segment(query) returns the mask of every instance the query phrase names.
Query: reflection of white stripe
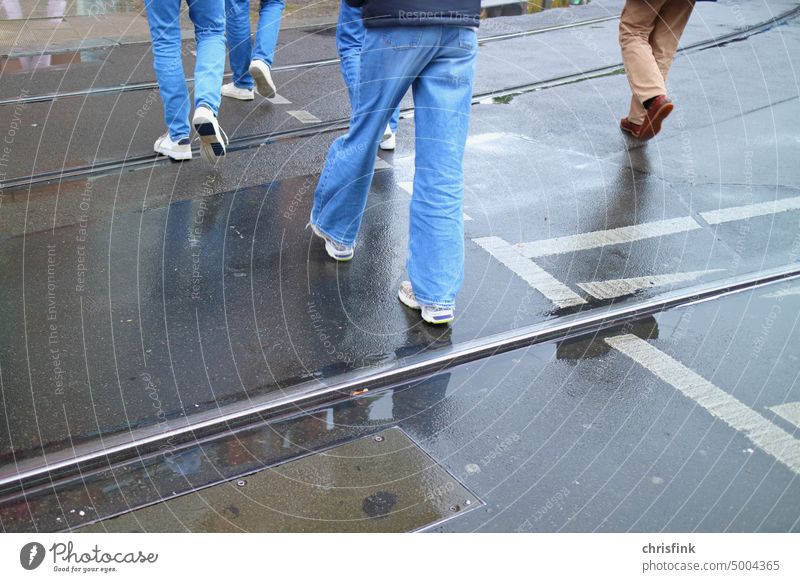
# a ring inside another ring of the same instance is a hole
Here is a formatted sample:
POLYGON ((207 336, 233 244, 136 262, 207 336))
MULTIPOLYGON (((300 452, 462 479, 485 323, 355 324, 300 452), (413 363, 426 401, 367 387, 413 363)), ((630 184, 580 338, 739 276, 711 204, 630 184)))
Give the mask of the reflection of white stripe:
POLYGON ((733 221, 742 220, 787 211, 800 209, 800 197, 791 197, 772 201, 710 211, 700 213, 701 217, 707 222, 712 225, 733 221))
POLYGON ((792 402, 770 407, 767 408, 787 421, 800 428, 800 402, 792 402))
POLYGON ((764 298, 781 298, 789 296, 800 295, 800 285, 794 287, 788 288, 780 289, 776 291, 763 295, 764 298))
POLYGON ((584 304, 585 300, 575 293, 567 286, 556 279, 532 261, 524 257, 513 247, 505 241, 497 237, 486 237, 472 240, 493 256, 549 299, 559 307, 567 307, 584 304))
POLYGON ((681 217, 607 230, 597 231, 525 243, 518 245, 523 255, 530 258, 577 251, 647 239, 702 228, 692 217, 681 217))
POLYGON ((721 389, 639 337, 627 334, 604 339, 606 343, 617 349, 675 388, 709 412, 713 416, 720 419, 736 430, 742 432, 757 446, 800 476, 800 441, 756 412, 734 397, 721 389))
POLYGON ((632 294, 640 290, 661 286, 675 284, 694 280, 708 274, 723 271, 720 269, 678 273, 629 278, 592 282, 578 283, 579 287, 597 299, 610 299, 632 294))

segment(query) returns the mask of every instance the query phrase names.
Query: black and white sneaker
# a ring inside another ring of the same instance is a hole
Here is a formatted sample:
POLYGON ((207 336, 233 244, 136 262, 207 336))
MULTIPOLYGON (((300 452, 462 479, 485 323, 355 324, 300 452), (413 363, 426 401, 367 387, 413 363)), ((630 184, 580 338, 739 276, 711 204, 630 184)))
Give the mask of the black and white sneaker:
POLYGON ((196 109, 193 119, 193 125, 200 137, 201 145, 201 155, 208 163, 215 163, 216 159, 225 155, 228 142, 227 136, 219 126, 217 119, 213 112, 205 106, 201 106, 196 109))
POLYGON ((154 151, 159 154, 169 157, 174 160, 188 160, 192 158, 191 143, 189 136, 180 139, 176 142, 170 138, 169 133, 165 133, 156 140, 154 144, 154 151))
POLYGON ((421 316, 424 321, 431 324, 445 324, 454 321, 454 308, 420 304, 417 299, 413 291, 412 284, 408 281, 402 281, 398 294, 400 301, 409 308, 421 311, 421 316))

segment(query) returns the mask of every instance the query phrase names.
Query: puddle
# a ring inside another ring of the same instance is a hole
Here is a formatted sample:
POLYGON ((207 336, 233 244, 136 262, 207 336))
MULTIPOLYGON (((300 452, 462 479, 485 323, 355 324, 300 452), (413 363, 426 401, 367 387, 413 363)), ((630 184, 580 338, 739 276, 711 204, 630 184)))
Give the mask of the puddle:
POLYGON ((80 2, 68 2, 64 0, 0 0, 0 17, 9 20, 26 20, 50 18, 58 18, 70 16, 98 16, 104 14, 135 12, 142 12, 144 8, 143 0, 92 0, 80 2))
POLYGON ((64 69, 80 63, 103 62, 106 56, 105 51, 101 50, 91 49, 92 50, 46 53, 16 57, 0 57, 0 75, 16 74, 25 73, 35 70, 49 69, 56 70, 64 69))

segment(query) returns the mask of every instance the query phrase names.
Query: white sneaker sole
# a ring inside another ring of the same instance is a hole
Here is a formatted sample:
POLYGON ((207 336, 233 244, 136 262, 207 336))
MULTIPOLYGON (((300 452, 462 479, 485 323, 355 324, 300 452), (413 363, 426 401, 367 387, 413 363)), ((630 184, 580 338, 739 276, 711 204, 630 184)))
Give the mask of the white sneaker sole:
POLYGON ((382 141, 379 145, 379 149, 383 151, 394 151, 396 148, 396 136, 392 134, 392 136, 382 141))
POLYGON ((226 155, 226 147, 219 129, 219 125, 215 118, 202 112, 194 114, 193 125, 199 136, 201 141, 201 153, 204 159, 212 163, 218 158, 226 155))
POLYGON ((432 317, 425 311, 427 310, 422 309, 421 314, 423 320, 430 324, 437 325, 446 324, 450 323, 454 320, 454 316, 451 311, 451 315, 444 317, 440 317, 437 319, 432 317))
POLYGON ((180 161, 190 160, 192 157, 192 153, 190 148, 188 152, 178 152, 164 148, 154 148, 155 153, 169 157, 173 160, 180 161))
POLYGON ((221 93, 223 97, 232 98, 238 100, 245 101, 249 101, 254 100, 254 92, 244 94, 238 93, 230 93, 223 90, 221 93))
POLYGON ((256 91, 262 96, 266 98, 274 98, 276 94, 276 87, 271 77, 271 74, 269 68, 266 64, 259 61, 254 61, 249 68, 249 73, 253 78, 256 85, 256 91))
POLYGON ((407 296, 402 290, 398 290, 398 298, 404 305, 410 308, 421 312, 422 319, 429 324, 438 325, 450 323, 454 320, 454 314, 452 313, 448 316, 436 318, 434 317, 414 299, 407 296))

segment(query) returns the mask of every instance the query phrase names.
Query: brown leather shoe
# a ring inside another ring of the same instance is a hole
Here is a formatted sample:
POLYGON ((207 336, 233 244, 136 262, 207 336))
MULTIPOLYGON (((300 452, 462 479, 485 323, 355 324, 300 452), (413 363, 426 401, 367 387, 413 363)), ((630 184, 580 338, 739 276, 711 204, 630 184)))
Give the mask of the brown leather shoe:
POLYGON ((647 110, 647 114, 637 137, 644 140, 650 139, 660 132, 663 120, 671 113, 674 107, 673 103, 668 99, 666 95, 660 95, 653 100, 647 110))
POLYGON ((620 124, 620 129, 624 132, 629 134, 634 137, 638 138, 641 128, 641 124, 636 124, 632 122, 626 117, 621 119, 620 124))

